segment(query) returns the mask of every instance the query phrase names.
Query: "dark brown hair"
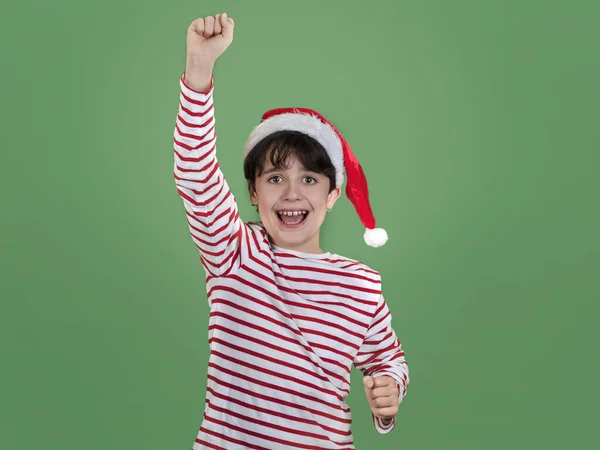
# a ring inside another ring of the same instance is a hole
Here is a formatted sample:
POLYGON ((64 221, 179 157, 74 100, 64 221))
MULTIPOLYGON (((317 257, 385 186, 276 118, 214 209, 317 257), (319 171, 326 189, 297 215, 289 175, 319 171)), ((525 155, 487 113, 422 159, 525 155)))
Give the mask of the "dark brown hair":
POLYGON ((315 139, 303 133, 296 131, 283 130, 272 133, 257 143, 255 147, 251 149, 244 161, 244 174, 251 192, 255 191, 255 180, 262 175, 268 157, 273 166, 277 168, 285 168, 290 156, 294 155, 306 170, 327 176, 330 182, 329 193, 336 187, 336 171, 324 147, 315 139))

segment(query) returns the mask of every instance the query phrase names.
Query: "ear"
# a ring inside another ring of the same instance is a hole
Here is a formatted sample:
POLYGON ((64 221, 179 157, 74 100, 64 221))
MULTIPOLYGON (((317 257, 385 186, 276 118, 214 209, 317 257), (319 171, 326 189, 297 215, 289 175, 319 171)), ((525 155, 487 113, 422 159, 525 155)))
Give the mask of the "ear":
POLYGON ((341 195, 341 186, 337 186, 328 194, 327 207, 329 209, 333 208, 334 205, 341 195))
POLYGON ((251 183, 248 183, 248 189, 251 201, 251 203, 253 206, 257 206, 258 204, 258 199, 256 191, 252 186, 251 183))

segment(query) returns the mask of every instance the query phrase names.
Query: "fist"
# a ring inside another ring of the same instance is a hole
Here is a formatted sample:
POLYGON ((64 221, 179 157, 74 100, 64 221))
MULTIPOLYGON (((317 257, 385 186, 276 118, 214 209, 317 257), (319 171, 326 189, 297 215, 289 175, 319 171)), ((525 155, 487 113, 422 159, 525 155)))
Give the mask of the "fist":
POLYGON ((363 381, 366 396, 373 414, 382 419, 392 419, 398 411, 399 405, 399 391, 394 379, 388 376, 373 377, 369 376, 364 376, 363 381))
POLYGON ((186 43, 186 52, 188 63, 200 63, 212 65, 215 61, 229 46, 233 40, 234 21, 225 13, 194 20, 188 28, 186 43))

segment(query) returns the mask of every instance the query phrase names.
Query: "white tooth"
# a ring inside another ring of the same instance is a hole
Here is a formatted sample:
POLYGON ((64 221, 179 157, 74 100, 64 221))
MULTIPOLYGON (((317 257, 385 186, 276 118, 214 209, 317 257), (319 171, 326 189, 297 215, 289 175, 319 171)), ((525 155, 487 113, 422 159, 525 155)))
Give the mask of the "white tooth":
POLYGON ((296 211, 295 210, 292 214, 294 215, 292 216, 297 216, 299 213, 296 211))

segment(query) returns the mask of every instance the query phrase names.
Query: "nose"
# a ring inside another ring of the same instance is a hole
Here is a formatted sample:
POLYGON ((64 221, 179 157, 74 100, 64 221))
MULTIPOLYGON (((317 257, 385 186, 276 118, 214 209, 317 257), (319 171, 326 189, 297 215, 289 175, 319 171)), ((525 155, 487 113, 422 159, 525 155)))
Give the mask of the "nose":
POLYGON ((284 193, 284 199, 289 201, 293 201, 301 199, 302 196, 300 187, 297 183, 293 182, 289 182, 291 183, 287 183, 284 193))

